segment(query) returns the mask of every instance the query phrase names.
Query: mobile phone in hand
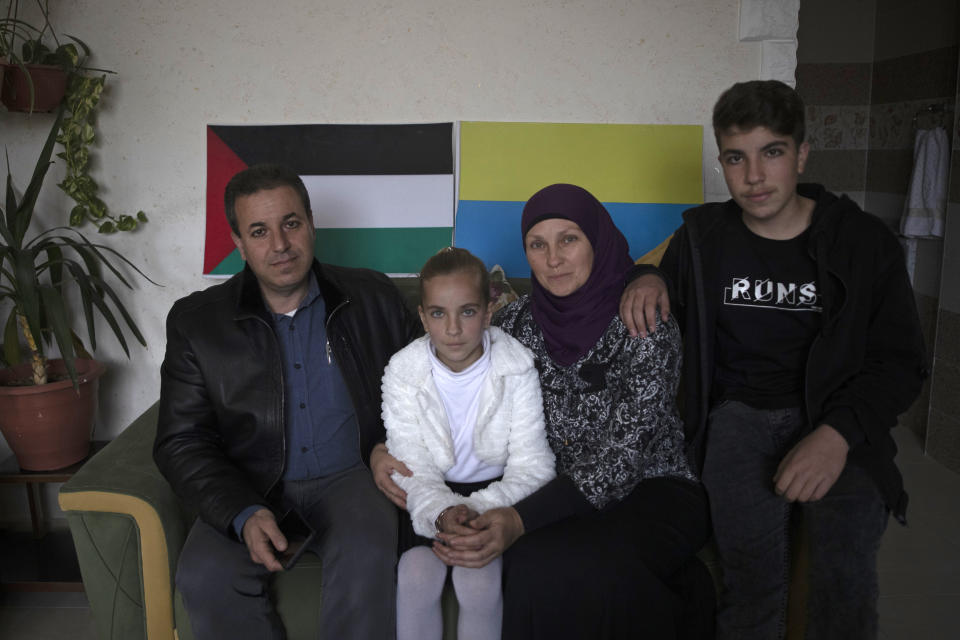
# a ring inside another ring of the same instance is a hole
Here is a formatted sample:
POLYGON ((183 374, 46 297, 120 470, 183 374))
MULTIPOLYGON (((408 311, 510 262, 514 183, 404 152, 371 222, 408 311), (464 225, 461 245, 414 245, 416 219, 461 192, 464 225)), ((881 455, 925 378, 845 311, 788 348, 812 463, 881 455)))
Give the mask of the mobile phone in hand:
POLYGON ((316 537, 316 532, 311 526, 299 513, 296 509, 290 509, 278 520, 278 526, 288 542, 287 548, 284 552, 277 551, 278 559, 283 566, 284 570, 290 570, 296 563, 302 554, 316 537))

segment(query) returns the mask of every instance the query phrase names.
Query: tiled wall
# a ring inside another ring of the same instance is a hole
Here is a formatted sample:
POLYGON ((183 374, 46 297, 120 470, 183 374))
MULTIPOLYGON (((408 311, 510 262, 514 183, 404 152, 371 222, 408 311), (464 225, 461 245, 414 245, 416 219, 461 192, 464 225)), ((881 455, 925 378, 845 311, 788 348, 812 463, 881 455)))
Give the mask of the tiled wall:
POLYGON ((869 135, 870 63, 799 63, 797 69, 797 87, 807 106, 807 139, 811 152, 803 180, 825 184, 828 189, 840 193, 846 193, 862 205, 866 179, 866 165, 869 135))
MULTIPOLYGON (((797 73, 797 88, 807 105, 807 127, 811 153, 804 179, 822 183, 833 191, 845 193, 898 230, 912 169, 914 139, 917 127, 943 124, 956 139, 957 67, 958 63, 957 8, 945 0, 923 0, 905 5, 894 0, 858 0, 841 10, 829 0, 809 0, 801 5, 797 73), (916 116, 920 109, 931 104, 946 104, 948 116, 916 116), (851 45, 838 48, 837 31, 847 32, 851 45)), ((942 240, 917 240, 912 274, 918 308, 931 362, 938 344, 937 327, 949 328, 938 309, 943 245, 942 240)), ((928 381, 915 405, 900 420, 923 438, 927 436, 928 417, 932 422, 931 389, 945 399, 950 388, 960 398, 959 374, 953 382, 928 381)), ((952 199, 960 202, 958 148, 955 142, 952 199)), ((960 442, 960 427, 938 431, 939 437, 960 442)), ((935 415, 939 426, 943 419, 960 420, 960 412, 953 411, 935 415)), ((960 238, 955 239, 954 250, 960 254, 960 238)), ((960 223, 954 223, 954 233, 960 234, 960 223)))
POLYGON ((869 136, 870 99, 874 53, 876 0, 856 0, 840 3, 829 0, 805 0, 800 5, 799 18, 796 87, 807 106, 807 137, 811 150, 803 180, 823 184, 830 190, 848 195, 863 206, 866 178, 866 165, 869 136))
MULTIPOLYGON (((865 202, 868 210, 881 216, 898 230, 913 166, 914 137, 918 128, 943 125, 953 137, 957 81, 958 46, 954 45, 877 61, 873 63, 870 126, 867 159, 865 202), (929 105, 944 105, 944 114, 927 114, 923 108, 929 105)), ((938 339, 938 310, 943 243, 940 239, 917 240, 912 274, 918 310, 931 361, 938 339)), ((933 390, 942 382, 932 378, 925 383, 919 399, 901 419, 901 423, 913 430, 922 438, 926 438, 930 423, 930 407, 933 390)))
MULTIPOLYGON (((960 474, 960 130, 960 117, 955 111, 951 178, 944 248, 936 337, 933 362, 933 369, 926 440, 926 453, 960 474)), ((958 89, 956 101, 960 105, 960 76, 958 76, 958 89)))
MULTIPOLYGON (((869 135, 866 178, 867 206, 894 226, 898 225, 912 170, 914 141, 918 127, 945 126, 952 135, 952 118, 948 115, 916 115, 927 105, 943 105, 952 112, 955 102, 958 50, 956 44, 884 60, 877 60, 873 63, 869 135)), ((928 283, 925 294, 935 296, 938 288, 932 283, 928 283)))

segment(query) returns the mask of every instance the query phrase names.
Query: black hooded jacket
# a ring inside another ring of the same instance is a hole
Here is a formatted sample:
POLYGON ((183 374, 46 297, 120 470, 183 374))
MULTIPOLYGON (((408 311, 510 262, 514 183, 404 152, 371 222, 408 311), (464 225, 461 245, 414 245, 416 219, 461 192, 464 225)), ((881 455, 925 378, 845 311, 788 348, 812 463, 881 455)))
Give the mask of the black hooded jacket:
MULTIPOLYGON (((884 222, 862 210, 845 196, 838 197, 816 184, 800 184, 797 192, 817 202, 807 250, 815 263, 823 308, 821 329, 810 345, 804 380, 804 401, 809 423, 808 433, 821 424, 830 424, 849 442, 848 463, 863 466, 877 483, 889 508, 899 520, 904 521, 907 499, 900 474, 894 463, 896 447, 890 432, 900 414, 907 410, 918 394, 928 367, 914 296, 905 267, 902 247, 884 222)), ((717 270, 720 257, 718 228, 738 205, 732 200, 722 203, 710 203, 684 212, 684 223, 675 234, 659 266, 670 287, 671 306, 684 334, 683 410, 691 460, 701 469, 714 363, 714 337, 720 300, 705 295, 704 274, 717 270)))

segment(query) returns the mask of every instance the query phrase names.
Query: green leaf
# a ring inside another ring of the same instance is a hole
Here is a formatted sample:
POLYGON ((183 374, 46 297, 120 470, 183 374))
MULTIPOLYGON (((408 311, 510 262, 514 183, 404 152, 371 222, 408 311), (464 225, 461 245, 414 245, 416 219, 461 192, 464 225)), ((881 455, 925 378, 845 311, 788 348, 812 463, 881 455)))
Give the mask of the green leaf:
MULTIPOLYGON (((79 267, 75 264, 71 269, 78 283, 83 283, 80 290, 84 306, 90 305, 95 306, 110 327, 125 353, 129 356, 128 347, 124 333, 113 312, 107 304, 104 294, 106 285, 101 279, 78 271, 79 267)), ((90 338, 92 348, 96 349, 96 339, 93 324, 88 323, 88 334, 90 338)), ((116 302, 117 307, 122 308, 122 304, 116 302)))
POLYGON ((77 373, 75 367, 75 356, 73 346, 72 334, 70 327, 68 313, 62 297, 54 287, 42 286, 40 290, 43 305, 57 345, 76 390, 79 386, 77 373))
POLYGON ((21 59, 24 64, 37 64, 50 63, 49 58, 53 55, 48 47, 38 40, 35 39, 25 40, 21 48, 21 59))
POLYGON ((77 205, 70 211, 69 222, 70 226, 81 226, 86 221, 88 213, 86 208, 81 205, 77 205))
POLYGON ((106 221, 101 223, 97 232, 106 234, 113 233, 116 231, 113 221, 106 221))
POLYGON ((4 333, 4 341, 3 346, 4 358, 8 365, 13 366, 20 363, 21 359, 21 351, 19 341, 19 336, 16 317, 16 307, 13 307, 5 324, 4 333))
POLYGON ((74 348, 77 356, 78 357, 86 359, 93 359, 92 354, 88 352, 86 348, 81 339, 77 336, 75 332, 72 332, 74 348))
POLYGON ((80 46, 83 52, 83 57, 85 58, 91 56, 91 51, 89 47, 85 42, 74 36, 67 34, 63 34, 68 38, 75 42, 76 44, 80 46))
POLYGON ((84 171, 87 167, 89 163, 89 149, 85 147, 80 147, 76 152, 73 159, 74 169, 76 171, 84 171))
POLYGON ((80 277, 75 277, 75 281, 80 291, 83 310, 86 323, 88 336, 91 345, 91 349, 96 350, 97 343, 96 339, 95 324, 93 314, 93 300, 103 296, 100 292, 93 289, 90 284, 87 277, 80 269, 79 265, 76 266, 70 265, 70 271, 80 277))
POLYGON ((79 65, 80 59, 80 55, 75 44, 67 43, 59 46, 56 51, 56 55, 61 60, 61 65, 66 69, 74 69, 79 65))
POLYGON ((92 216, 97 219, 103 218, 107 213, 107 208, 104 202, 98 198, 94 197, 91 192, 91 197, 89 207, 92 216))
MULTIPOLYGON (((91 276, 91 280, 109 297, 113 304, 120 313, 131 332, 141 345, 146 346, 145 339, 141 333, 133 319, 120 299, 110 286, 105 281, 91 276)), ((113 327, 126 353, 126 349, 119 326, 113 327)), ((110 322, 111 316, 103 316, 110 322)))
MULTIPOLYGON (((81 233, 74 230, 70 230, 81 240, 85 247, 94 253, 99 260, 97 264, 106 266, 113 274, 118 279, 128 288, 132 289, 132 285, 130 285, 121 273, 116 269, 108 258, 104 253, 110 254, 115 258, 121 261, 150 283, 157 285, 157 283, 150 278, 132 262, 111 247, 104 245, 90 243, 88 239, 81 233)), ((65 242, 69 242, 80 252, 79 245, 76 240, 65 238, 61 238, 65 242)))
POLYGON ((47 254, 48 262, 48 269, 51 285, 56 288, 58 292, 63 293, 62 271, 63 259, 63 254, 61 248, 53 242, 43 247, 47 254))
MULTIPOLYGON (((111 270, 112 267, 103 255, 98 252, 94 246, 88 243, 78 243, 71 239, 69 242, 73 248, 82 259, 87 273, 98 278, 102 277, 103 271, 102 267, 106 263, 111 270)), ((124 285, 130 286, 124 281, 124 285)))
POLYGON ((76 183, 75 179, 71 177, 66 177, 62 182, 58 184, 58 187, 62 189, 67 195, 73 198, 77 191, 76 183))
POLYGON ((138 220, 143 223, 149 222, 148 221, 148 219, 145 213, 141 210, 142 211, 138 211, 136 215, 138 220))
POLYGON ((130 231, 136 228, 138 222, 134 218, 128 215, 122 215, 118 217, 117 226, 118 230, 123 231, 130 231))
POLYGON ((16 222, 16 217, 19 207, 13 187, 12 182, 12 177, 9 171, 9 157, 7 157, 8 170, 6 184, 6 205, 7 209, 5 214, 0 221, 0 231, 6 244, 9 246, 20 243, 15 242, 13 232, 16 222))
POLYGON ((32 218, 35 205, 45 177, 50 165, 50 160, 55 142, 56 134, 60 127, 64 113, 64 105, 62 104, 58 109, 56 118, 39 157, 30 182, 13 217, 15 222, 10 227, 16 245, 20 245, 32 218))

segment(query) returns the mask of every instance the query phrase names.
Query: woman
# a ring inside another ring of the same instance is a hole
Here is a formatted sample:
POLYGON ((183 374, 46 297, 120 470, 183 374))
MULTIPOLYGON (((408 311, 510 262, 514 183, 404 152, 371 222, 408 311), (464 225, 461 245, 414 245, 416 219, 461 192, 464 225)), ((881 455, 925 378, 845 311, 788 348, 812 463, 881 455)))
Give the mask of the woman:
POLYGON ((707 540, 709 524, 705 495, 685 459, 683 429, 674 404, 681 362, 679 329, 670 318, 645 338, 632 338, 616 313, 625 273, 631 266, 627 243, 600 202, 581 187, 559 184, 542 189, 526 203, 521 222, 523 243, 532 273, 532 291, 500 312, 493 322, 533 351, 540 377, 548 441, 556 456, 557 478, 514 506, 489 510, 468 523, 476 533, 442 534, 433 551, 449 565, 482 566, 509 549, 504 562, 504 638, 676 638, 682 599, 671 586, 675 577, 707 540))

